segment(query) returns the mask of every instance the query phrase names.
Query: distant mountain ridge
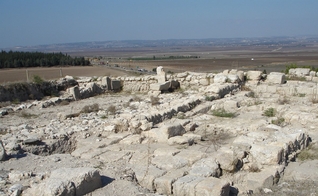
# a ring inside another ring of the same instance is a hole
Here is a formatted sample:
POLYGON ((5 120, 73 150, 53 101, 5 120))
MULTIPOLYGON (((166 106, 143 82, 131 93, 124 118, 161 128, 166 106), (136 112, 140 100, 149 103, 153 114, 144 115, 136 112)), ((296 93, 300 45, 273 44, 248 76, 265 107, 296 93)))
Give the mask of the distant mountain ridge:
POLYGON ((122 40, 106 41, 84 42, 68 43, 52 44, 33 46, 26 46, 6 48, 1 50, 26 51, 56 52, 71 52, 87 50, 117 49, 126 48, 142 48, 171 47, 175 47, 194 46, 194 47, 201 46, 246 46, 261 45, 265 46, 270 45, 278 45, 276 46, 295 44, 303 44, 307 45, 318 44, 318 36, 289 37, 273 37, 251 38, 218 38, 196 39, 176 39, 154 40, 122 40))

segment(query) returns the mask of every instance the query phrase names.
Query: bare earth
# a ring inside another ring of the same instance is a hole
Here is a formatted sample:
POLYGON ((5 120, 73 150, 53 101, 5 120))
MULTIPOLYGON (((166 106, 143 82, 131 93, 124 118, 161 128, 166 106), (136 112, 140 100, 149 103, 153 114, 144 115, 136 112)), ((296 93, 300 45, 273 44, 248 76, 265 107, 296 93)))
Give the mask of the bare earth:
MULTIPOLYGON (((143 69, 151 71, 158 66, 163 66, 166 72, 170 72, 177 73, 186 71, 201 72, 218 72, 227 69, 250 70, 257 70, 269 72, 276 71, 280 72, 285 69, 286 65, 294 63, 300 66, 312 66, 318 69, 318 47, 252 47, 215 47, 173 48, 145 48, 114 50, 91 51, 77 52, 69 53, 73 56, 100 57, 101 59, 96 62, 91 63, 95 66, 81 67, 73 67, 33 68, 28 69, 29 79, 30 81, 33 75, 38 75, 47 80, 59 78, 62 76, 69 75, 76 77, 83 76, 112 76, 135 75, 138 69, 143 69), (158 57, 181 56, 188 56, 186 55, 196 56, 199 58, 187 59, 148 60, 126 60, 129 58, 151 58, 154 56, 158 57), (98 62, 102 62, 106 63, 108 60, 110 66, 101 66, 98 62), (116 63, 119 67, 113 67, 116 63)), ((27 69, 0 69, 0 83, 23 81, 27 81, 27 69)))

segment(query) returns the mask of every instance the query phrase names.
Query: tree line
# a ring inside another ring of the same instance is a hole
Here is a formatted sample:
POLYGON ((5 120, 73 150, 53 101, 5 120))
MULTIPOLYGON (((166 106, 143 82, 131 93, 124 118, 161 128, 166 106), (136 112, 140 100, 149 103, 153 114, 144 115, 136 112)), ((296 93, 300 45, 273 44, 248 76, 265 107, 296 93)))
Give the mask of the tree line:
POLYGON ((33 52, 27 52, 11 51, 7 52, 2 50, 0 54, 0 68, 21 68, 34 67, 43 67, 58 66, 56 65, 63 66, 83 66, 90 65, 90 62, 83 57, 70 57, 69 55, 61 53, 62 52, 57 53, 53 53, 33 52))

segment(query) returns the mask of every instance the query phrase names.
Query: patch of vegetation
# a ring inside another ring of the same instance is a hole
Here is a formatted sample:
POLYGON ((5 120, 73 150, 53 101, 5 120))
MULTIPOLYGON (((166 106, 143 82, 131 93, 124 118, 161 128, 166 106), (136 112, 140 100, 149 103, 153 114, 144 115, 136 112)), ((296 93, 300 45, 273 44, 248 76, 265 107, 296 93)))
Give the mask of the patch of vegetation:
POLYGON ((271 123, 276 125, 281 126, 284 124, 285 120, 283 117, 279 117, 276 119, 271 121, 271 123))
POLYGON ((85 113, 98 112, 99 110, 99 104, 95 103, 96 104, 88 105, 84 106, 81 111, 80 113, 85 113))
POLYGON ((270 117, 274 117, 276 114, 276 110, 275 109, 271 107, 271 108, 266 109, 263 113, 263 116, 270 117))
POLYGON ((290 76, 288 76, 287 75, 286 80, 290 80, 301 81, 306 81, 306 77, 290 76))
POLYGON ((215 99, 213 98, 215 97, 206 95, 205 98, 206 101, 213 101, 215 99))
POLYGON ((22 111, 19 115, 19 116, 27 119, 34 118, 38 117, 38 115, 33 114, 25 112, 26 111, 22 111))
POLYGON ((290 99, 285 96, 282 96, 284 97, 281 97, 278 99, 278 103, 282 105, 287 104, 290 102, 290 99))
POLYGON ((300 93, 299 92, 298 97, 305 97, 307 95, 304 93, 300 93))
POLYGON ((212 113, 212 115, 219 117, 232 118, 233 118, 237 115, 234 113, 225 111, 224 109, 216 109, 218 110, 213 110, 212 113))
POLYGON ((38 75, 33 75, 32 81, 36 84, 40 84, 39 85, 44 83, 44 80, 38 75))
POLYGON ((241 91, 253 91, 249 88, 251 87, 249 87, 244 84, 242 85, 241 86, 241 91))
POLYGON ((311 144, 307 147, 307 148, 303 150, 297 155, 297 159, 299 159, 301 161, 310 160, 314 160, 318 159, 318 145, 313 143, 311 144))
POLYGON ((160 100, 159 97, 151 96, 150 98, 151 104, 152 106, 157 105, 159 105, 160 102, 158 101, 160 100))
POLYGON ((257 173, 255 172, 260 172, 261 171, 257 164, 256 163, 252 163, 248 168, 248 171, 250 172, 257 173))
POLYGON ((19 99, 15 98, 17 99, 12 100, 12 102, 10 103, 15 104, 20 104, 21 103, 19 99))
POLYGON ((286 67, 284 71, 285 74, 288 74, 290 69, 301 68, 309 68, 311 72, 312 71, 316 71, 317 73, 318 69, 318 68, 316 68, 312 66, 306 65, 308 66, 304 65, 306 66, 299 66, 295 63, 290 63, 292 64, 286 65, 286 67))
POLYGON ((99 118, 103 119, 107 119, 107 116, 105 115, 103 115, 99 118))
POLYGON ((111 105, 107 108, 107 112, 108 110, 109 114, 114 115, 115 114, 117 109, 116 110, 116 106, 112 105, 111 105))

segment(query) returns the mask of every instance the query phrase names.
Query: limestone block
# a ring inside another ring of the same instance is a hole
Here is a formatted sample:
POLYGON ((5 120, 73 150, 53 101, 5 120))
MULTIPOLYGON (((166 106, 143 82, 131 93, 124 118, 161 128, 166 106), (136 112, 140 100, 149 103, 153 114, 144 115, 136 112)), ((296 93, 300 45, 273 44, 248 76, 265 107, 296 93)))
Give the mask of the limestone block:
POLYGON ((174 169, 178 169, 184 167, 188 164, 188 161, 184 158, 179 156, 167 155, 162 155, 160 156, 156 156, 151 159, 151 163, 157 167, 164 170, 169 170, 167 171, 174 169))
POLYGON ((262 73, 261 71, 248 71, 246 74, 248 80, 257 81, 259 81, 261 79, 262 73))
POLYGON ((196 188, 195 190, 196 185, 200 182, 204 180, 204 177, 197 176, 191 175, 187 175, 185 176, 180 178, 176 181, 173 184, 173 194, 176 196, 196 196, 196 188))
POLYGON ((221 175, 221 171, 217 162, 214 157, 207 157, 209 158, 205 158, 198 161, 193 164, 190 171, 189 172, 190 175, 205 177, 209 177, 210 176, 214 177, 218 177, 221 175))
POLYGON ((228 81, 232 83, 239 83, 240 81, 240 79, 238 75, 230 74, 228 76, 227 74, 228 81))
POLYGON ((199 82, 201 85, 206 86, 210 84, 210 82, 208 78, 202 78, 204 79, 200 79, 199 82))
POLYGON ((102 186, 101 178, 99 173, 97 169, 91 168, 61 168, 56 170, 52 171, 50 177, 43 182, 27 190, 27 191, 24 195, 44 196, 47 195, 84 195, 93 191, 98 188, 102 186))
POLYGON ((70 93, 74 99, 75 100, 79 100, 80 98, 80 91, 78 86, 74 86, 73 88, 72 86, 69 90, 70 93))
POLYGON ((299 162, 290 162, 288 165, 288 167, 286 167, 284 173, 283 180, 290 181, 307 181, 305 180, 317 182, 318 176, 318 160, 307 160, 309 161, 299 162))
POLYGON ((294 68, 296 69, 291 69, 289 70, 289 74, 292 75, 300 77, 308 76, 310 72, 310 68, 294 68))
POLYGON ((282 84, 286 83, 286 77, 284 73, 275 72, 271 72, 271 73, 267 75, 266 82, 273 84, 282 84))
POLYGON ((196 195, 205 196, 228 196, 230 193, 230 183, 224 180, 212 177, 210 177, 203 180, 196 185, 195 190, 196 195))
POLYGON ((106 76, 102 78, 102 83, 101 84, 102 86, 106 86, 107 88, 107 90, 111 90, 111 79, 107 76, 106 76))
POLYGON ((222 74, 218 74, 214 76, 214 83, 226 83, 226 82, 228 78, 226 75, 222 74))
POLYGON ((140 162, 139 163, 132 166, 132 168, 135 173, 138 183, 142 186, 152 191, 155 190, 154 181, 155 179, 160 177, 164 175, 167 172, 152 165, 147 165, 147 162, 144 163, 140 162))
POLYGON ((162 83, 158 83, 150 84, 150 90, 157 91, 165 91, 169 89, 170 87, 170 81, 169 81, 162 83))
POLYGON ((185 131, 184 127, 180 124, 176 123, 177 124, 170 124, 162 126, 159 130, 160 132, 164 133, 164 134, 166 137, 168 139, 175 136, 179 136, 184 134, 185 132, 185 131))
POLYGON ((179 153, 174 156, 179 157, 181 157, 187 160, 188 161, 188 165, 190 166, 194 164, 196 162, 205 157, 206 157, 206 154, 203 152, 195 150, 190 150, 187 149, 183 150, 179 153))
POLYGON ((157 77, 158 83, 165 83, 167 79, 166 74, 164 71, 162 66, 158 66, 160 67, 157 67, 156 72, 157 70, 157 77))
POLYGON ((180 87, 180 83, 179 82, 175 80, 171 80, 170 83, 170 88, 175 89, 181 88, 180 87))
POLYGON ((258 172, 251 172, 247 174, 246 175, 247 188, 251 190, 255 190, 261 187, 264 187, 269 188, 273 186, 275 181, 276 168, 274 167, 267 167, 258 172))
POLYGON ((164 175, 160 177, 155 179, 154 183, 156 188, 156 192, 160 194, 166 195, 170 195, 173 193, 172 190, 172 185, 177 179, 186 175, 186 168, 180 168, 182 169, 172 170, 170 171, 164 175))
POLYGON ((186 133, 182 136, 187 137, 194 141, 194 142, 198 142, 202 140, 202 136, 198 134, 188 133, 186 133))
POLYGON ((121 82, 118 80, 112 80, 111 83, 111 89, 116 91, 121 89, 121 82))
POLYGON ((175 76, 178 78, 186 78, 188 76, 188 72, 182 72, 184 73, 179 73, 175 76))
POLYGON ((215 83, 210 85, 205 89, 206 94, 207 93, 209 93, 218 94, 220 98, 224 97, 227 93, 228 94, 233 90, 237 88, 238 88, 239 85, 237 84, 229 84, 231 83, 223 84, 219 84, 215 83))
POLYGON ((192 145, 194 141, 190 138, 182 136, 176 136, 168 139, 168 144, 171 145, 183 145, 185 144, 192 145))
POLYGON ((237 111, 237 109, 239 105, 237 101, 233 100, 228 100, 224 101, 223 107, 225 111, 233 112, 237 111))

